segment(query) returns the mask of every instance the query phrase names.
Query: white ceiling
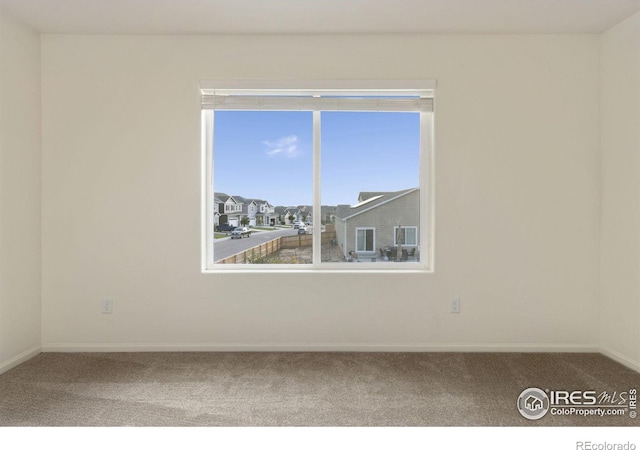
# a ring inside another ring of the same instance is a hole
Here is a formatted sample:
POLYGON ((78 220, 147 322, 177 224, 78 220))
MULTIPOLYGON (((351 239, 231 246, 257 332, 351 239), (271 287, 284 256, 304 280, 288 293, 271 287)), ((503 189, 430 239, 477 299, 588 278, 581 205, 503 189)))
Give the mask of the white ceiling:
POLYGON ((298 33, 600 33, 640 10, 640 0, 0 0, 0 7, 42 33, 89 34, 127 34, 298 33))

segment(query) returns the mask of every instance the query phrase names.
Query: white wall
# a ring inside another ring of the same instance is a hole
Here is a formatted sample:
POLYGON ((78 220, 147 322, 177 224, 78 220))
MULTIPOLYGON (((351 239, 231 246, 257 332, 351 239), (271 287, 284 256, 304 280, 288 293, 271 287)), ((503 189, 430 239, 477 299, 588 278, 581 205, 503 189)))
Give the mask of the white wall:
POLYGON ((42 37, 43 144, 43 349, 277 348, 346 349, 591 349, 597 347, 599 272, 599 36, 260 36, 128 37, 48 35, 42 37), (371 79, 437 79, 436 144, 437 164, 435 274, 416 275, 326 274, 200 274, 200 119, 198 85, 201 80, 237 78, 280 79, 371 79), (100 299, 105 295, 115 298, 113 315, 100 314, 100 299), (460 295, 462 314, 448 313, 448 298, 460 295))
POLYGON ((40 351, 41 340, 41 176, 40 91, 40 36, 0 10, 0 374, 40 351))
POLYGON ((601 92, 602 112, 601 116, 602 178, 602 221, 601 244, 602 248, 601 265, 602 288, 601 297, 601 344, 608 354, 640 370, 640 239, 640 12, 603 34, 601 44, 601 92))

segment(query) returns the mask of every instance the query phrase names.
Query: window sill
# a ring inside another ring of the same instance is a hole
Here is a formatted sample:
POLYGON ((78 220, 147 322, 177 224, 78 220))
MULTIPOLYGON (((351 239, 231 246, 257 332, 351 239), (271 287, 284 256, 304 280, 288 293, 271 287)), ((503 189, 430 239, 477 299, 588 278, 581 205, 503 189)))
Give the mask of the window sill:
POLYGON ((383 273, 388 274, 433 274, 434 270, 415 262, 385 262, 372 263, 364 262, 342 263, 338 266, 331 264, 326 266, 298 265, 253 265, 249 264, 240 266, 236 265, 230 265, 212 268, 207 268, 202 270, 202 274, 228 274, 237 273, 246 274, 285 273, 289 274, 296 273, 313 274, 323 273, 334 274, 338 273, 355 274, 379 274, 383 273))

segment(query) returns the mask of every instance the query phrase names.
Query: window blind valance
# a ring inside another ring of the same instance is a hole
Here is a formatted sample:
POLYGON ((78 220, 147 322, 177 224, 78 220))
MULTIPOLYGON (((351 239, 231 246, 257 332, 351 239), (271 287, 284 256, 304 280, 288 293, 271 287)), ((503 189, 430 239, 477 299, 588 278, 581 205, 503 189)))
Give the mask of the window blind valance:
POLYGON ((235 95, 202 94, 202 109, 209 110, 249 110, 282 111, 286 110, 295 111, 364 111, 387 112, 433 112, 433 98, 401 97, 347 97, 331 96, 323 97, 319 96, 235 95))

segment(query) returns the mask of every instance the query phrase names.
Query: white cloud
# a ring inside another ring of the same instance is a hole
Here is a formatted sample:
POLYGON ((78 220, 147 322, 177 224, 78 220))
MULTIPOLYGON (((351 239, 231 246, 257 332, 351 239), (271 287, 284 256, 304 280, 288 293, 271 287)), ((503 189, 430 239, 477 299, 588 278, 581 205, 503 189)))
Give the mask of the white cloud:
POLYGON ((295 135, 289 135, 291 136, 286 136, 273 141, 264 141, 261 143, 267 147, 266 154, 270 156, 282 156, 290 158, 296 157, 299 153, 297 144, 298 142, 298 137, 295 135))

